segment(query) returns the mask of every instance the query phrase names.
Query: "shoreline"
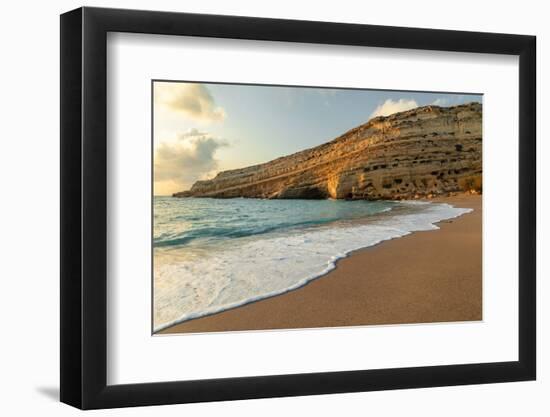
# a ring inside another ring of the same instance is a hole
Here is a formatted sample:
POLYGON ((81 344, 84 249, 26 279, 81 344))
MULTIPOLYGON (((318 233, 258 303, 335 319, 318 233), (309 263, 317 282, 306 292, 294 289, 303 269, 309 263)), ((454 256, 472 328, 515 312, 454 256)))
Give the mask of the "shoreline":
POLYGON ((434 198, 429 201, 451 204, 456 207, 471 208, 472 212, 436 223, 438 230, 420 231, 401 237, 384 241, 372 246, 355 250, 337 260, 333 269, 298 288, 213 314, 176 324, 154 333, 158 335, 188 333, 337 327, 367 325, 447 322, 452 321, 470 321, 482 319, 481 297, 481 219, 482 195, 461 195, 434 198), (426 251, 439 252, 440 263, 426 259, 426 251), (452 275, 466 278, 459 283, 452 275), (422 297, 422 288, 425 292, 424 303, 420 302, 422 297))

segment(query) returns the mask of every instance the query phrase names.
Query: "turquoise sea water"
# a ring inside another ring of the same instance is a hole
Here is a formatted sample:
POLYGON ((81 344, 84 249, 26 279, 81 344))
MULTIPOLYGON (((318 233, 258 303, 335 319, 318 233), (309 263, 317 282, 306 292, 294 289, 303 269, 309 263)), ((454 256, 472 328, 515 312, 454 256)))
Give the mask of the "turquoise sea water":
POLYGON ((300 228, 312 227, 333 222, 358 219, 390 210, 397 203, 381 201, 374 202, 364 201, 318 200, 285 200, 189 198, 155 197, 154 202, 154 247, 163 247, 185 245, 201 245, 238 238, 300 228))
POLYGON ((155 197, 153 210, 154 290, 153 318, 155 332, 176 323, 211 314, 298 288, 334 268, 337 260, 358 249, 374 245, 384 240, 400 237, 418 230, 436 229, 435 222, 458 216, 469 211, 444 204, 416 202, 304 200, 218 199, 155 197))

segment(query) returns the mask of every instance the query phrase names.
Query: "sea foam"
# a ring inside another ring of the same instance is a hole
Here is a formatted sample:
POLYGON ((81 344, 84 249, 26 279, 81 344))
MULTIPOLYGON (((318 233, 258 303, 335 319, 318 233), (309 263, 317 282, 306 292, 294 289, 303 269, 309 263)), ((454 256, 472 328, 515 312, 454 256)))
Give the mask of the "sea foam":
POLYGON ((338 222, 307 228, 287 230, 283 232, 246 237, 210 247, 191 256, 183 249, 161 252, 155 251, 154 274, 154 331, 157 332, 178 323, 237 307, 262 299, 294 290, 334 269, 338 260, 359 249, 375 245, 383 241, 404 236, 413 232, 437 229, 436 222, 457 217, 472 210, 465 208, 457 208, 447 204, 418 202, 399 202, 393 211, 361 221, 338 222))

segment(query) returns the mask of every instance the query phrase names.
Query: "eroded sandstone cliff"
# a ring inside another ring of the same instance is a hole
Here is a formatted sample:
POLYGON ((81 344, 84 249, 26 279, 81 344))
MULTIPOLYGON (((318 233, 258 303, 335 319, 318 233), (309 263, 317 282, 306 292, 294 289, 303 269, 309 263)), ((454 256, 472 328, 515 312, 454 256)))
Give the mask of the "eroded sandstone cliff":
POLYGON ((244 197, 268 198, 347 199, 392 199, 415 198, 458 191, 481 191, 482 161, 482 106, 479 102, 451 107, 426 106, 384 117, 376 117, 325 144, 255 166, 221 172, 211 180, 197 181, 190 190, 176 193, 174 197, 214 197, 221 198, 244 197))

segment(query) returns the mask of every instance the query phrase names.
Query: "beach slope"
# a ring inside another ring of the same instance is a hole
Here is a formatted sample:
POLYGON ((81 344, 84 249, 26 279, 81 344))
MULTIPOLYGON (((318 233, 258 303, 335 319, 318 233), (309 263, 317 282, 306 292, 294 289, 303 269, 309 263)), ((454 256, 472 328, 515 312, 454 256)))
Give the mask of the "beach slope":
POLYGON ((482 320, 482 195, 458 195, 435 199, 455 206, 472 208, 473 211, 460 217, 439 223, 440 230, 419 232, 355 252, 338 262, 336 269, 299 289, 217 314, 184 322, 163 330, 160 334, 304 328, 337 327, 345 326, 482 320))

